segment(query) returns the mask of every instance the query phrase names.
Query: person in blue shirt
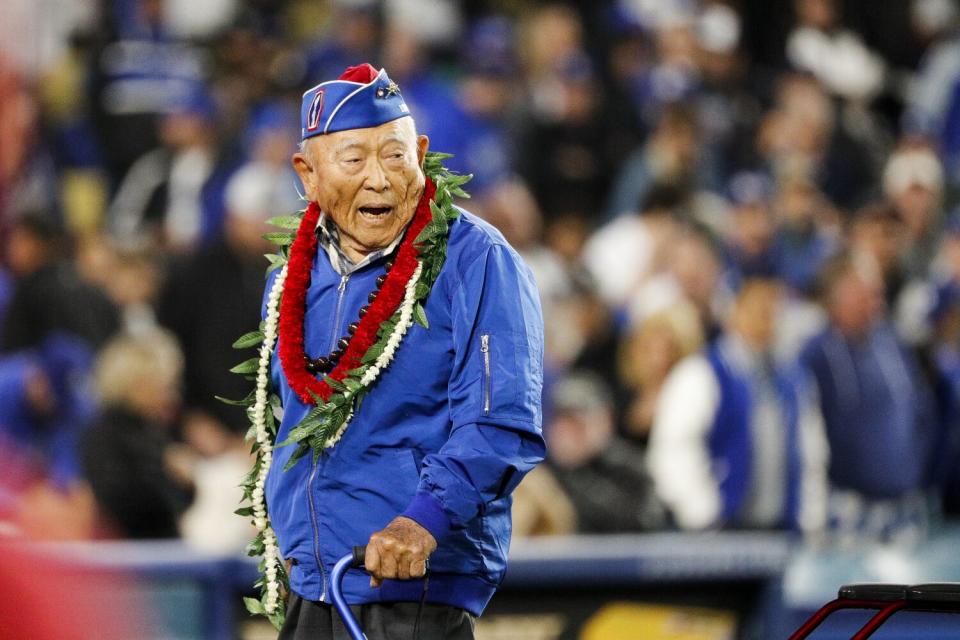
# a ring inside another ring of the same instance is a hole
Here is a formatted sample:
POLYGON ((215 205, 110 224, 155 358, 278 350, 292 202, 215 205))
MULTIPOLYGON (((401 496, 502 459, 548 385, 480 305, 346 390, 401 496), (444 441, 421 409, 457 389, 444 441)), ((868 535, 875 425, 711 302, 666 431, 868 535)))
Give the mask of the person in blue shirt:
MULTIPOLYGON (((77 452, 78 442, 82 434, 95 418, 96 409, 85 381, 92 367, 93 352, 88 344, 76 336, 64 331, 51 332, 39 345, 0 356, 0 440, 6 441, 16 453, 34 464, 57 491, 67 491, 82 479, 82 471, 77 452)), ((11 476, 6 480, 17 480, 11 476)))
POLYGON ((822 276, 822 288, 830 324, 806 345, 800 359, 816 380, 830 454, 828 524, 841 541, 857 541, 864 537, 877 540, 910 541, 923 534, 926 526, 926 495, 933 479, 936 421, 934 399, 916 358, 896 334, 887 318, 883 298, 882 276, 875 262, 863 255, 841 254, 828 263, 822 276))
MULTIPOLYGON (((474 618, 482 613, 504 575, 511 530, 511 492, 546 453, 541 427, 543 331, 539 297, 530 271, 497 230, 464 210, 449 224, 445 260, 422 307, 430 328, 412 323, 335 445, 294 459, 295 446, 282 445, 313 407, 295 387, 305 371, 317 381, 332 360, 345 357, 344 348, 397 257, 420 200, 430 187, 423 166, 429 140, 418 134, 399 87, 382 71, 362 64, 306 92, 302 112, 302 150, 292 158, 308 199, 321 211, 316 227, 317 247, 310 259, 302 335, 305 362, 285 361, 285 307, 280 303, 280 340, 271 362, 272 386, 283 407, 264 496, 280 553, 289 567, 290 598, 280 638, 333 638, 339 621, 331 612, 330 573, 334 563, 355 545, 366 544, 366 573, 350 571, 343 588, 349 604, 359 605, 359 618, 369 638, 409 638, 417 625, 424 637, 473 638, 474 618)), ((263 316, 270 318, 270 299, 279 269, 268 282, 263 316)))

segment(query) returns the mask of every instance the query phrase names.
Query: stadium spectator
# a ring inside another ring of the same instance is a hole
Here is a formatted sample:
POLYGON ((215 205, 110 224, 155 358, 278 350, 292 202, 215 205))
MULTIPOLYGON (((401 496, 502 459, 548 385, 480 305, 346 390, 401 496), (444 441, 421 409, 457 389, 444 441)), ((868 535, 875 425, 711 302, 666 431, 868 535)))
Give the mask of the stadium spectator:
POLYGON ((16 448, 21 457, 28 462, 54 487, 62 491, 69 491, 82 475, 76 448, 80 434, 88 427, 95 415, 95 403, 89 392, 87 382, 92 364, 93 353, 89 345, 76 337, 63 333, 52 333, 36 346, 0 357, 0 438, 16 448))
POLYGON ((306 52, 306 78, 321 78, 334 77, 343 69, 358 61, 376 58, 377 42, 380 32, 377 3, 373 0, 359 2, 339 0, 330 3, 331 9, 324 31, 313 36, 306 52))
POLYGON ((941 206, 944 186, 943 167, 932 150, 926 147, 916 147, 904 146, 890 155, 883 173, 883 190, 904 226, 905 244, 901 250, 900 263, 906 277, 925 277, 943 234, 945 219, 941 206))
POLYGON ((103 408, 97 423, 84 434, 80 449, 84 472, 97 502, 104 534, 138 539, 178 537, 177 519, 190 502, 189 472, 185 469, 183 459, 171 446, 169 430, 179 405, 179 390, 183 357, 173 337, 159 330, 142 336, 121 335, 112 340, 101 352, 96 368, 96 385, 103 408))
POLYGON ((607 157, 605 140, 615 134, 607 129, 597 75, 593 63, 585 53, 580 51, 554 61, 554 66, 541 95, 532 95, 533 105, 522 127, 519 144, 518 170, 530 185, 549 223, 569 218, 584 222, 589 228, 600 215, 610 186, 611 166, 607 157))
POLYGON ((735 281, 751 273, 775 273, 776 266, 773 251, 773 243, 775 230, 770 207, 770 201, 772 197, 772 186, 768 177, 760 173, 743 171, 736 174, 729 180, 728 195, 732 206, 730 232, 726 240, 727 281, 734 281, 733 288, 737 286, 735 281))
MULTIPOLYGON (((168 278, 160 294, 157 313, 160 324, 172 331, 182 346, 186 355, 184 378, 185 435, 189 440, 192 432, 205 433, 212 429, 240 435, 246 431, 246 417, 241 409, 218 402, 215 395, 240 400, 247 391, 247 384, 228 370, 240 360, 239 353, 231 348, 232 341, 248 330, 250 316, 256 318, 262 298, 265 269, 264 254, 273 246, 260 236, 271 229, 264 221, 276 214, 274 207, 297 207, 295 182, 287 171, 261 160, 245 167, 237 180, 230 183, 223 237, 171 266, 168 278), (270 200, 276 195, 280 196, 278 201, 270 200)), ((280 215, 288 215, 296 211, 288 208, 279 210, 280 215)))
POLYGON ((621 343, 618 354, 619 376, 623 406, 619 433, 638 444, 645 445, 651 429, 664 382, 676 363, 700 350, 704 341, 703 329, 696 308, 688 302, 681 300, 646 317, 642 323, 630 330, 621 343))
POLYGON ((516 166, 515 152, 509 142, 509 130, 511 113, 516 107, 514 80, 517 63, 514 56, 512 41, 513 32, 509 21, 502 17, 490 17, 477 22, 464 39, 461 51, 464 73, 455 92, 454 111, 448 116, 459 124, 455 127, 445 127, 443 133, 444 150, 454 156, 448 160, 449 168, 460 173, 474 175, 470 187, 476 195, 508 178, 516 166))
POLYGON ((648 459, 658 496, 668 505, 677 524, 684 529, 700 529, 712 527, 793 528, 816 530, 822 523, 825 492, 821 418, 799 373, 775 366, 770 355, 781 291, 776 280, 753 277, 744 280, 732 306, 725 332, 708 349, 679 363, 665 381, 649 442, 648 459))
POLYGON ((125 243, 114 242, 107 248, 108 254, 105 268, 109 271, 101 276, 102 287, 115 305, 119 308, 122 320, 123 330, 133 333, 150 330, 156 326, 157 322, 154 308, 162 277, 159 255, 155 248, 144 242, 134 243, 125 243))
POLYGON ((239 153, 220 146, 215 126, 215 107, 212 98, 202 86, 196 86, 189 94, 173 104, 161 121, 160 132, 162 145, 137 158, 124 177, 110 206, 109 218, 113 233, 125 240, 135 240, 144 236, 171 253, 189 253, 221 236, 224 213, 224 193, 226 181, 239 164, 239 153))
POLYGON ((937 285, 928 319, 931 325, 931 334, 925 355, 929 360, 934 376, 937 413, 940 428, 934 448, 937 452, 932 470, 936 485, 942 490, 945 510, 952 515, 960 512, 960 441, 960 286, 954 280, 937 285))
POLYGON ((697 119, 690 108, 674 103, 663 109, 658 118, 657 123, 646 142, 627 157, 620 168, 606 200, 606 215, 611 218, 636 209, 637 203, 642 202, 654 184, 661 183, 674 184, 685 190, 697 190, 707 187, 708 183, 698 172, 702 150, 697 119))
POLYGON ((630 323, 641 324, 646 317, 679 301, 688 301, 697 310, 700 321, 708 340, 712 340, 719 331, 716 312, 720 295, 721 264, 717 249, 711 238, 698 228, 691 227, 683 230, 666 248, 665 269, 653 275, 648 281, 630 300, 629 313, 630 323))
POLYGON ((782 175, 777 183, 773 206, 777 222, 772 255, 776 265, 776 271, 785 282, 796 291, 809 293, 814 290, 818 274, 827 260, 838 251, 843 240, 835 219, 835 211, 805 171, 795 170, 782 175))
MULTIPOLYGON (((554 302, 553 311, 559 316, 548 323, 552 332, 550 343, 551 352, 545 355, 546 374, 549 383, 550 374, 560 374, 569 370, 587 370, 604 380, 608 389, 616 388, 618 379, 616 360, 620 331, 615 313, 603 303, 596 291, 596 285, 590 274, 581 268, 569 270, 571 287, 567 295, 554 302)), ((550 415, 548 406, 545 414, 550 415)))
MULTIPOLYGON (((387 21, 384 29, 382 49, 382 59, 389 61, 392 76, 402 88, 403 96, 418 124, 418 130, 431 138, 439 149, 456 144, 458 112, 455 87, 430 64, 430 50, 426 43, 417 37, 417 18, 409 15, 387 21)), ((423 20, 424 25, 430 21, 423 20)))
POLYGON ((859 260, 871 262, 881 277, 881 294, 885 302, 890 308, 894 308, 897 300, 908 279, 901 260, 904 249, 907 245, 905 228, 903 222, 891 205, 883 202, 877 202, 858 209, 851 220, 848 236, 848 245, 851 254, 859 260))
POLYGON ((513 536, 522 537, 575 534, 577 525, 575 508, 554 474, 547 465, 540 465, 526 475, 514 492, 511 513, 513 521, 513 536))
POLYGON ((793 74, 778 78, 774 106, 764 114, 757 131, 757 151, 769 175, 777 175, 800 167, 809 172, 822 192, 839 208, 849 210, 861 205, 869 193, 874 190, 875 171, 867 149, 849 134, 842 119, 838 120, 834 106, 824 88, 813 78, 805 75, 793 74))
POLYGON ((186 99, 203 79, 203 50, 172 36, 166 22, 163 3, 158 0, 143 0, 104 3, 95 30, 87 33, 93 45, 88 60, 89 83, 92 123, 103 152, 105 167, 114 189, 136 160, 156 146, 159 140, 157 118, 167 113, 171 106, 186 99))
POLYGON ((477 198, 475 206, 481 216, 499 229, 507 240, 520 254, 533 273, 540 294, 548 335, 551 331, 551 321, 562 322, 566 321, 552 313, 554 306, 570 295, 573 284, 567 266, 555 252, 543 244, 543 219, 535 200, 527 185, 518 176, 497 181, 477 198))
POLYGON ((830 262, 823 276, 823 294, 830 325, 807 345, 800 358, 816 380, 830 453, 829 475, 831 487, 829 507, 830 525, 843 540, 852 541, 861 536, 885 540, 913 539, 926 528, 926 490, 930 487, 932 452, 936 428, 932 396, 916 360, 892 330, 884 309, 881 279, 875 264, 842 254, 830 262))
POLYGON ((41 144, 42 135, 40 106, 27 82, 14 68, 15 63, 0 52, 0 123, 4 124, 0 138, 0 218, 6 228, 15 217, 28 210, 51 210, 55 203, 55 197, 57 176, 51 163, 51 156, 41 144))
POLYGON ((618 310, 626 307, 650 276, 662 270, 665 250, 675 239, 681 209, 689 196, 682 186, 672 183, 655 183, 649 188, 637 204, 598 229, 589 239, 583 250, 584 263, 598 284, 600 296, 608 306, 618 310))
POLYGON ((48 216, 38 213, 27 213, 15 221, 7 239, 8 266, 14 278, 13 290, 3 322, 0 350, 9 352, 38 346, 53 333, 66 333, 82 340, 91 348, 99 348, 119 326, 117 310, 100 289, 82 280, 64 245, 67 241, 61 229, 48 216))
POLYGON ((655 496, 651 482, 645 471, 641 451, 616 435, 612 398, 601 380, 592 375, 574 372, 562 379, 551 390, 554 416, 545 429, 547 440, 548 464, 573 504, 580 533, 603 533, 650 530, 663 527, 665 511, 655 496))
POLYGON ((299 193, 300 183, 289 162, 291 151, 289 140, 299 126, 295 109, 285 102, 276 101, 259 105, 253 110, 245 132, 248 159, 228 179, 225 189, 225 206, 228 214, 243 215, 257 219, 264 220, 274 215, 289 215, 303 208, 305 204, 299 193))

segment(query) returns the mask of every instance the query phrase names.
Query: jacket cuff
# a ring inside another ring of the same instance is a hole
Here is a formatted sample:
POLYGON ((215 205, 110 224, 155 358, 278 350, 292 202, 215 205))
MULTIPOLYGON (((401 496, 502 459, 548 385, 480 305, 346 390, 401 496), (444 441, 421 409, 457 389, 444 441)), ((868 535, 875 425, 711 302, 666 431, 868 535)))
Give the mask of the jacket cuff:
POLYGON ((438 543, 444 538, 451 528, 451 521, 444 511, 439 500, 431 493, 424 491, 418 491, 407 508, 401 515, 413 520, 429 531, 438 543))

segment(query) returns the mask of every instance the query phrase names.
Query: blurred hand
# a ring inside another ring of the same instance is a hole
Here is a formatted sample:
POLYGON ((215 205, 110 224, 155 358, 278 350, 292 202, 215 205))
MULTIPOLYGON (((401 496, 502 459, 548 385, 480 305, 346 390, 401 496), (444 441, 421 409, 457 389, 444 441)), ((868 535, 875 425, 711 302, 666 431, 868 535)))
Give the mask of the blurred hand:
POLYGON ((48 378, 44 372, 38 368, 31 367, 27 375, 25 383, 25 395, 28 403, 33 412, 39 416, 48 416, 54 413, 57 408, 57 400, 48 378))
POLYGON ((181 444, 169 444, 164 451, 164 465, 167 472, 174 481, 186 487, 192 487, 194 484, 196 465, 198 461, 198 455, 189 445, 181 444))
POLYGON ((437 542, 429 532, 415 521, 399 515, 384 529, 373 534, 366 547, 365 558, 365 568, 371 575, 370 586, 379 587, 384 579, 396 579, 403 580, 422 577, 426 574, 426 562, 428 558, 437 547, 437 542))
POLYGON ((191 448, 205 458, 216 457, 235 447, 243 447, 243 442, 242 438, 232 433, 219 419, 207 412, 199 409, 189 409, 184 413, 182 429, 185 441, 191 448))

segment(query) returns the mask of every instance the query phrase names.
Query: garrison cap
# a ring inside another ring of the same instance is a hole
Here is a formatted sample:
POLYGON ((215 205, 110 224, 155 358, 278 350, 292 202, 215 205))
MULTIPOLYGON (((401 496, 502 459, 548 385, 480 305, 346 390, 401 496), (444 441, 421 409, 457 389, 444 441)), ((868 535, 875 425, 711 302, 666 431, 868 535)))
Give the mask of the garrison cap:
POLYGON ((351 129, 375 127, 411 114, 400 92, 398 85, 390 79, 384 69, 377 70, 367 63, 347 68, 338 79, 320 83, 303 94, 301 110, 301 139, 305 140, 311 137, 351 129))

